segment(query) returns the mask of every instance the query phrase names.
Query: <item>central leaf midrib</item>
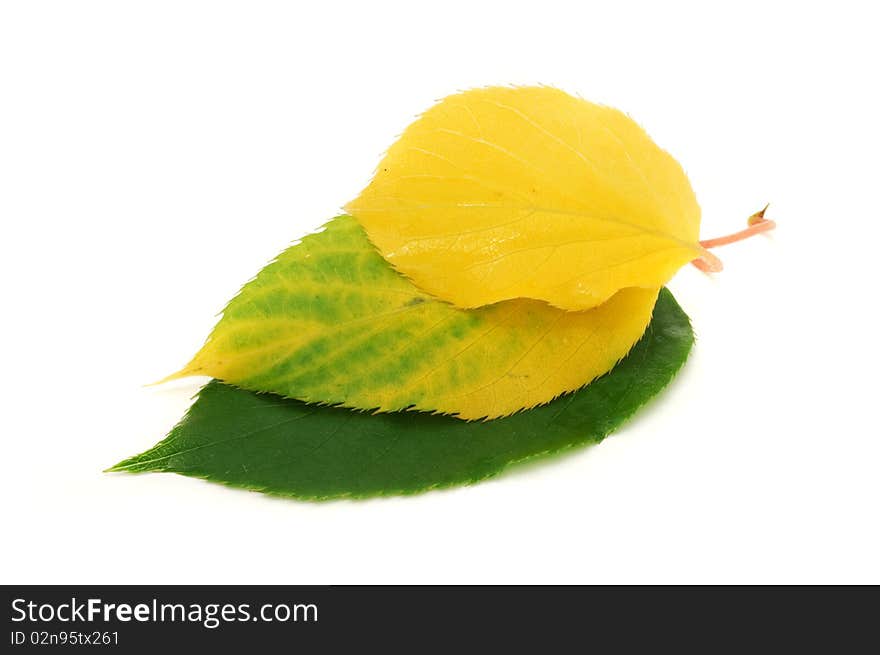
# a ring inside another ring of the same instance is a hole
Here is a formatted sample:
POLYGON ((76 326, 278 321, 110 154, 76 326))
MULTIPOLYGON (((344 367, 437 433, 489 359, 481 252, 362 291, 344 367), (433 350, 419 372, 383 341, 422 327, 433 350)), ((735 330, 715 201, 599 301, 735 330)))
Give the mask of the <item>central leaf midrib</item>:
MULTIPOLYGON (((703 249, 695 243, 691 243, 668 233, 643 226, 623 219, 592 215, 584 212, 532 205, 503 205, 487 203, 453 203, 445 204, 429 203, 416 205, 405 209, 389 207, 382 207, 365 209, 353 208, 355 212, 396 212, 414 209, 479 209, 514 210, 530 212, 530 214, 513 220, 502 225, 498 224, 466 231, 461 233, 449 232, 437 235, 422 235, 406 239, 400 247, 423 240, 440 239, 475 233, 486 232, 526 220, 535 213, 546 213, 616 224, 633 230, 639 233, 654 236, 658 238, 675 242, 683 247, 701 254, 703 249)), ((370 228, 374 233, 389 234, 386 230, 379 228, 370 228)), ((397 199, 389 195, 387 199, 397 199)))

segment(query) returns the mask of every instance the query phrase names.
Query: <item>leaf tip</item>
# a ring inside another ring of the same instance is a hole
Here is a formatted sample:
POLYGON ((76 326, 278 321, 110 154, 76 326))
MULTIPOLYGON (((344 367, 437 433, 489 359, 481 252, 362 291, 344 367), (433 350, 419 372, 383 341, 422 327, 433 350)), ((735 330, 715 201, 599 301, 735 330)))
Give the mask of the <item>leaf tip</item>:
POLYGON ((152 387, 161 385, 173 381, 187 377, 204 374, 200 372, 201 368, 190 363, 183 368, 161 379, 145 384, 144 387, 152 387))

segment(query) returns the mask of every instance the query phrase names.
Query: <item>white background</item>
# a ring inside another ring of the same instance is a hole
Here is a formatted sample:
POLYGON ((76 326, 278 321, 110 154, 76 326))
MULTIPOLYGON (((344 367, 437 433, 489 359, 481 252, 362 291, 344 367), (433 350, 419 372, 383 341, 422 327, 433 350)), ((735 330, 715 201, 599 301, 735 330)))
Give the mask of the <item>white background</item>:
POLYGON ((0 185, 2 516, 0 583, 880 582, 877 312, 878 163, 877 22, 869 3, 721 3, 451 2, 151 2, 4 2, 0 7, 0 185), (670 285, 693 320, 699 339, 687 367, 661 398, 601 446, 524 468, 476 486, 406 498, 314 504, 274 499, 173 475, 104 475, 100 470, 156 443, 183 413, 198 381, 157 388, 141 386, 181 366, 202 342, 226 300, 284 246, 332 217, 366 183, 382 152, 418 113, 446 94, 477 85, 541 82, 627 110, 685 165, 704 211, 703 237, 735 231, 768 200, 778 233, 720 249, 727 270, 712 279, 687 266, 670 285))

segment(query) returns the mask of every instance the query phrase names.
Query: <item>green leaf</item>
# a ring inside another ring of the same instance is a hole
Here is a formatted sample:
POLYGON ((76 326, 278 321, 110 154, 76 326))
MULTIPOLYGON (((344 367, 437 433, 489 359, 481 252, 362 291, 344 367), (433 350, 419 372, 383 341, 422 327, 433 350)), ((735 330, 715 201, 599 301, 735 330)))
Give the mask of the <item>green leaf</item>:
POLYGON ((577 389, 610 370, 641 337, 650 320, 658 288, 623 289, 601 306, 588 311, 568 312, 535 300, 516 299, 473 310, 462 310, 425 294, 391 267, 373 247, 361 226, 351 217, 341 216, 327 224, 325 231, 306 237, 269 264, 230 302, 206 344, 187 367, 173 377, 202 374, 252 391, 270 392, 308 402, 336 404, 359 409, 389 411, 409 409, 455 415, 465 419, 494 418, 547 402, 563 393, 577 389))
POLYGON ((322 499, 414 493, 434 488, 470 483, 496 474, 515 462, 585 444, 598 443, 668 383, 686 360, 694 339, 688 319, 667 289, 661 290, 650 325, 631 353, 609 373, 580 390, 562 397, 546 405, 492 421, 466 422, 452 417, 412 412, 370 414, 337 407, 317 406, 268 394, 258 394, 213 381, 204 387, 188 413, 163 441, 144 453, 118 463, 110 471, 171 472, 278 495, 307 499, 322 499))

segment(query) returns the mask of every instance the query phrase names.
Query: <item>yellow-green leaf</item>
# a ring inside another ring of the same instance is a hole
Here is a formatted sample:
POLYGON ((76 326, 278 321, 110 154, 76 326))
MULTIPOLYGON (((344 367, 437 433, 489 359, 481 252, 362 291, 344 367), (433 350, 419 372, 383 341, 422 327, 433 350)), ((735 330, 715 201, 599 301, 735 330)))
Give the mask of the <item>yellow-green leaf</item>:
POLYGON ((462 310, 425 294, 391 268, 370 243, 355 219, 344 215, 331 221, 322 232, 306 237, 267 266, 229 304, 205 346, 176 377, 204 374, 249 390, 273 392, 299 400, 386 411, 412 409, 452 414, 466 419, 493 418, 544 403, 565 392, 576 389, 611 369, 640 338, 650 320, 658 289, 625 289, 594 310, 569 313, 536 300, 518 299, 475 310, 462 310))
POLYGON ((155 471, 172 472, 272 494, 308 499, 319 499, 411 493, 477 481, 496 474, 513 463, 601 441, 670 381, 687 357, 694 339, 688 319, 666 288, 660 292, 646 333, 613 371, 580 390, 541 407, 490 422, 467 422, 413 411, 371 415, 335 407, 319 407, 269 394, 252 393, 213 381, 206 385, 185 417, 163 441, 147 451, 117 464, 109 470, 136 472, 155 471))
POLYGON ((625 287, 659 288, 685 263, 708 254, 699 244, 700 209, 684 171, 674 158, 655 144, 633 120, 616 109, 589 102, 548 87, 490 87, 449 96, 422 115, 389 150, 370 185, 345 208, 360 221, 387 261, 427 292, 467 309, 518 297, 541 299, 563 309, 580 310, 597 306, 625 287))

